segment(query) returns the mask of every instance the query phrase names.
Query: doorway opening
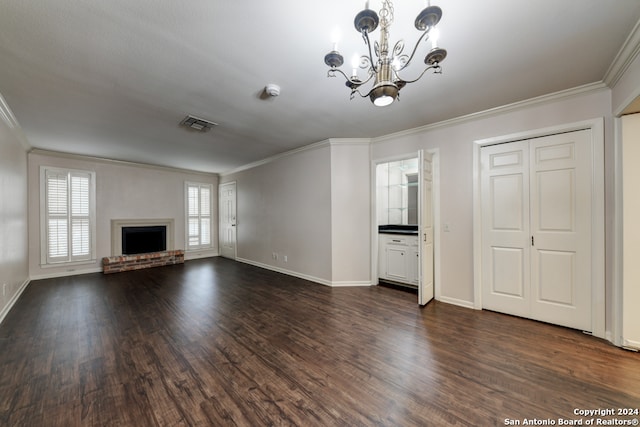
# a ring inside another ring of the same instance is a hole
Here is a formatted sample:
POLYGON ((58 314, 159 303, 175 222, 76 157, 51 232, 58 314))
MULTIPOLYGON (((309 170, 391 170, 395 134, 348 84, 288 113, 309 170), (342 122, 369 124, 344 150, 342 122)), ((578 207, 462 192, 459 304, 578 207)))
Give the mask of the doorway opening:
POLYGON ((417 153, 374 161, 372 165, 372 198, 374 202, 372 240, 372 283, 403 289, 418 296, 418 304, 424 305, 434 298, 438 299, 440 295, 439 282, 439 235, 438 230, 439 214, 439 180, 438 151, 426 152, 421 150, 417 153))

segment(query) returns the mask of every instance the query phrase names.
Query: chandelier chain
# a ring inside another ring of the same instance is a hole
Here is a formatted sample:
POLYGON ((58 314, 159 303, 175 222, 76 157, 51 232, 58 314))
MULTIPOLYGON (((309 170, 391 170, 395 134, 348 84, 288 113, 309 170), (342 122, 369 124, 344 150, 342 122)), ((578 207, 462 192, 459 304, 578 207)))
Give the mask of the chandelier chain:
POLYGON ((392 24, 394 20, 394 10, 393 3, 388 0, 383 0, 382 8, 379 12, 382 23, 383 26, 387 26, 392 24))

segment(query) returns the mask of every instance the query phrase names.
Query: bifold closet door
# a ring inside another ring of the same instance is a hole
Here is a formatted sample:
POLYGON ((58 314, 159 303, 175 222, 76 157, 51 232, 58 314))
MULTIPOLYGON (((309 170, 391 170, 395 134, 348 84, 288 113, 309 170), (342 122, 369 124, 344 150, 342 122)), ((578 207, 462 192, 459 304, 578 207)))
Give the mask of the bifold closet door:
POLYGON ((482 306, 487 309, 529 318, 530 308, 530 277, 529 184, 528 141, 511 143, 485 147, 481 149, 482 172, 481 177, 482 201, 482 306))
POLYGON ((482 148, 482 244, 483 285, 482 304, 484 308, 583 330, 591 329, 591 165, 590 131, 585 130, 482 148))
POLYGON ((591 188, 591 164, 590 131, 584 130, 530 140, 531 189, 531 228, 533 240, 531 256, 531 279, 532 291, 531 318, 587 331, 591 331, 591 188))

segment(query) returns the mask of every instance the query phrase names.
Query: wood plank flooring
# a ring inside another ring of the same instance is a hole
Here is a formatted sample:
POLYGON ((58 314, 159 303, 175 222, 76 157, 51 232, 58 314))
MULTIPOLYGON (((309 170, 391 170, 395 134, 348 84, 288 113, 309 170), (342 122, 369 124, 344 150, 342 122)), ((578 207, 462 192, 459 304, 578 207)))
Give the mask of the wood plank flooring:
POLYGON ((640 356, 573 330, 485 311, 476 311, 436 302, 418 308, 414 294, 381 286, 368 288, 331 288, 216 257, 173 266, 110 275, 94 274, 32 282, 0 326, 0 426, 484 426, 505 425, 508 421, 598 418, 574 415, 574 409, 640 408, 640 356))

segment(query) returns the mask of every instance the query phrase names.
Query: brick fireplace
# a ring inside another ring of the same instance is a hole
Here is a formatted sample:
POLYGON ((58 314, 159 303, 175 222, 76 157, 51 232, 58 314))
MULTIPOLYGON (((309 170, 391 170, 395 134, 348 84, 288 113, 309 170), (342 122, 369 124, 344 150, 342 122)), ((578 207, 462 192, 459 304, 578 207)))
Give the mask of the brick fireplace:
POLYGON ((103 258, 103 272, 106 274, 176 264, 184 262, 184 250, 174 250, 174 220, 170 218, 168 219, 115 219, 111 221, 111 239, 112 243, 111 248, 112 256, 103 258), (165 229, 164 235, 167 241, 162 246, 165 250, 147 253, 143 253, 123 254, 123 230, 144 230, 145 228, 152 229, 165 229))
POLYGON ((157 252, 142 254, 105 257, 102 259, 103 267, 103 273, 106 274, 143 269, 148 268, 184 263, 184 250, 173 250, 169 251, 157 252))

